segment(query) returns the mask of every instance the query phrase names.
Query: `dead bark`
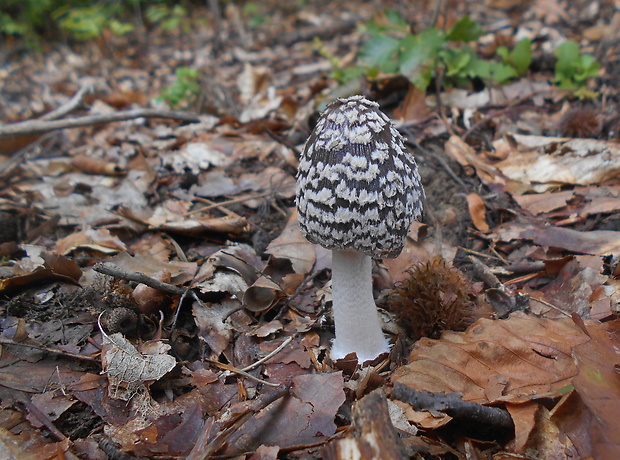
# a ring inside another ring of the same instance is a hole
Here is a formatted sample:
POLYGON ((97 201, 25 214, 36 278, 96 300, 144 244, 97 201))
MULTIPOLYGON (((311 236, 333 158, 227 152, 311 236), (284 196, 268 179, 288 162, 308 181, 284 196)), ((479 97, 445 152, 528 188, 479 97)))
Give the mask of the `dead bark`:
POLYGON ((403 449, 398 435, 392 423, 388 412, 387 399, 383 391, 378 389, 365 396, 355 405, 352 415, 352 433, 345 438, 330 443, 325 450, 325 458, 329 460, 348 460, 352 458, 386 460, 400 460, 408 458, 403 449))

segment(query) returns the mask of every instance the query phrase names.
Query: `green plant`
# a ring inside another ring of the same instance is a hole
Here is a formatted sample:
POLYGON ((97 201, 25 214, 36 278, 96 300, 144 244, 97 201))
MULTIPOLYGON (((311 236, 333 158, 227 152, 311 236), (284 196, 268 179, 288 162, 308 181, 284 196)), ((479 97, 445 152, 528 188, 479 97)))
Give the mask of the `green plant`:
POLYGON ((147 20, 153 24, 158 24, 165 30, 177 29, 181 23, 182 20, 187 17, 187 9, 181 5, 177 4, 171 7, 167 5, 152 5, 147 8, 145 14, 147 20))
POLYGON ((49 15, 54 7, 54 0, 2 0, 0 8, 0 34, 18 36, 23 37, 27 45, 34 48, 38 47, 38 35, 47 28, 50 22, 49 15))
POLYGON ((62 7, 54 11, 52 17, 57 23, 59 27, 67 32, 73 37, 78 40, 88 40, 96 38, 100 36, 104 29, 109 29, 116 35, 121 35, 133 31, 133 25, 124 23, 114 18, 114 4, 108 4, 100 3, 90 6, 68 6, 62 7))
POLYGON ((89 40, 100 36, 104 30, 109 30, 116 35, 122 35, 131 32, 134 28, 131 22, 124 21, 136 14, 140 14, 139 4, 148 4, 144 14, 149 22, 160 24, 165 29, 175 28, 187 14, 186 8, 171 0, 127 0, 123 2, 104 0, 1 0, 0 4, 0 34, 19 36, 23 37, 28 45, 37 49, 42 37, 58 35, 58 29, 65 31, 70 37, 80 40, 89 40))
POLYGON ((167 102, 171 108, 175 108, 183 104, 187 107, 196 100, 200 94, 200 86, 197 80, 199 75, 198 70, 187 67, 180 67, 176 69, 176 81, 170 86, 163 88, 158 99, 167 102))
POLYGON ((411 34, 407 24, 397 11, 387 9, 381 15, 365 24, 364 29, 370 36, 359 52, 358 60, 366 75, 372 78, 382 74, 402 74, 413 84, 424 92, 435 74, 441 73, 448 81, 458 84, 467 79, 480 78, 502 84, 525 73, 531 62, 531 43, 528 39, 520 40, 512 51, 505 47, 499 47, 497 53, 501 61, 480 59, 473 48, 465 44, 477 40, 482 34, 482 30, 478 23, 466 16, 457 21, 447 32, 432 27, 417 34, 411 34))
POLYGON ((559 88, 568 89, 574 89, 583 87, 588 79, 593 78, 597 76, 600 65, 592 55, 580 53, 579 45, 574 41, 570 40, 558 46, 554 53, 557 59, 555 66, 555 80, 559 88))
POLYGON ((242 13, 245 17, 249 19, 248 23, 249 27, 253 29, 258 27, 263 24, 268 23, 270 19, 266 14, 261 13, 261 9, 258 3, 252 2, 248 2, 243 5, 242 13))
POLYGON ((335 56, 323 43, 320 38, 315 37, 313 45, 315 50, 322 56, 328 60, 332 67, 332 71, 329 77, 342 84, 344 84, 354 79, 359 77, 364 73, 364 69, 360 66, 356 65, 351 66, 343 65, 341 59, 335 56))

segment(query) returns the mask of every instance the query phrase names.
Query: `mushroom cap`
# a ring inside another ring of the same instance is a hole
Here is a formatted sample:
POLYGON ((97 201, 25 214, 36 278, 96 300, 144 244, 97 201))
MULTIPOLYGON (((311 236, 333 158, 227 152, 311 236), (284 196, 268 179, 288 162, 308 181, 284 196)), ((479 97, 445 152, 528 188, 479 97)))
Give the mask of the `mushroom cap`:
POLYGON ((397 257, 402 250, 410 224, 422 214, 424 194, 414 157, 404 149, 403 138, 377 104, 359 95, 337 100, 328 106, 319 119, 315 128, 305 145, 300 161, 297 177, 296 201, 301 231, 308 240, 331 250, 353 250, 377 257, 397 257))

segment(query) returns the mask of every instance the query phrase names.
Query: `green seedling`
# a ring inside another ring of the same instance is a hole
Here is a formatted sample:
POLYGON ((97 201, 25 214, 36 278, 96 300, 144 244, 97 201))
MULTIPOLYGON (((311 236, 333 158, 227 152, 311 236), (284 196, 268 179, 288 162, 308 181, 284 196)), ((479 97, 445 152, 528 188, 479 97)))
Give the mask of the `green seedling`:
POLYGON ((198 70, 187 67, 180 67, 176 69, 176 81, 171 85, 162 89, 158 100, 167 102, 170 107, 175 108, 182 105, 187 107, 197 100, 200 93, 200 86, 197 80, 199 75, 198 70))
POLYGON ((187 9, 181 5, 177 5, 172 6, 162 5, 152 5, 147 8, 145 14, 147 20, 153 24, 159 24, 163 30, 171 30, 178 29, 183 19, 187 17, 187 9))
POLYGON ((512 51, 504 47, 497 50, 502 61, 489 61, 478 58, 474 49, 466 44, 477 40, 482 34, 482 30, 478 23, 466 16, 457 21, 449 30, 443 31, 432 27, 417 34, 411 34, 407 24, 397 11, 387 9, 378 18, 370 21, 364 25, 364 30, 371 36, 361 48, 358 58, 359 66, 364 69, 367 76, 372 78, 378 75, 401 74, 422 91, 426 90, 432 78, 440 72, 449 82, 460 84, 468 79, 480 78, 502 84, 525 73, 531 62, 531 42, 527 39, 521 40, 512 51))
POLYGON ((75 6, 65 6, 54 11, 52 17, 57 23, 60 28, 65 31, 74 38, 81 41, 90 40, 99 37, 105 29, 109 29, 116 35, 122 35, 127 33, 133 31, 133 26, 113 18, 112 13, 109 6, 104 4, 94 4, 96 5, 83 7, 75 6))
POLYGON ((580 53, 579 45, 574 41, 570 40, 563 43, 555 50, 554 54, 557 59, 555 67, 555 81, 560 89, 577 89, 586 85, 588 79, 597 77, 600 64, 592 55, 580 53))

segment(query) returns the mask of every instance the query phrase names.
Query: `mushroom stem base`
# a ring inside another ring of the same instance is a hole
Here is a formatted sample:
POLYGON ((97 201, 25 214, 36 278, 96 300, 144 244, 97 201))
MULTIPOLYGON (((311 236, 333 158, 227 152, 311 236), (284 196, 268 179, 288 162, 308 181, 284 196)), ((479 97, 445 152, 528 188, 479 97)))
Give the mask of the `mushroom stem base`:
POLYGON ((389 344, 382 332, 380 319, 376 307, 372 292, 372 261, 370 257, 361 253, 351 251, 333 250, 332 255, 332 286, 333 312, 335 327, 335 337, 330 355, 333 360, 344 358, 348 353, 356 352, 359 363, 372 360, 381 354, 389 351, 389 344))

